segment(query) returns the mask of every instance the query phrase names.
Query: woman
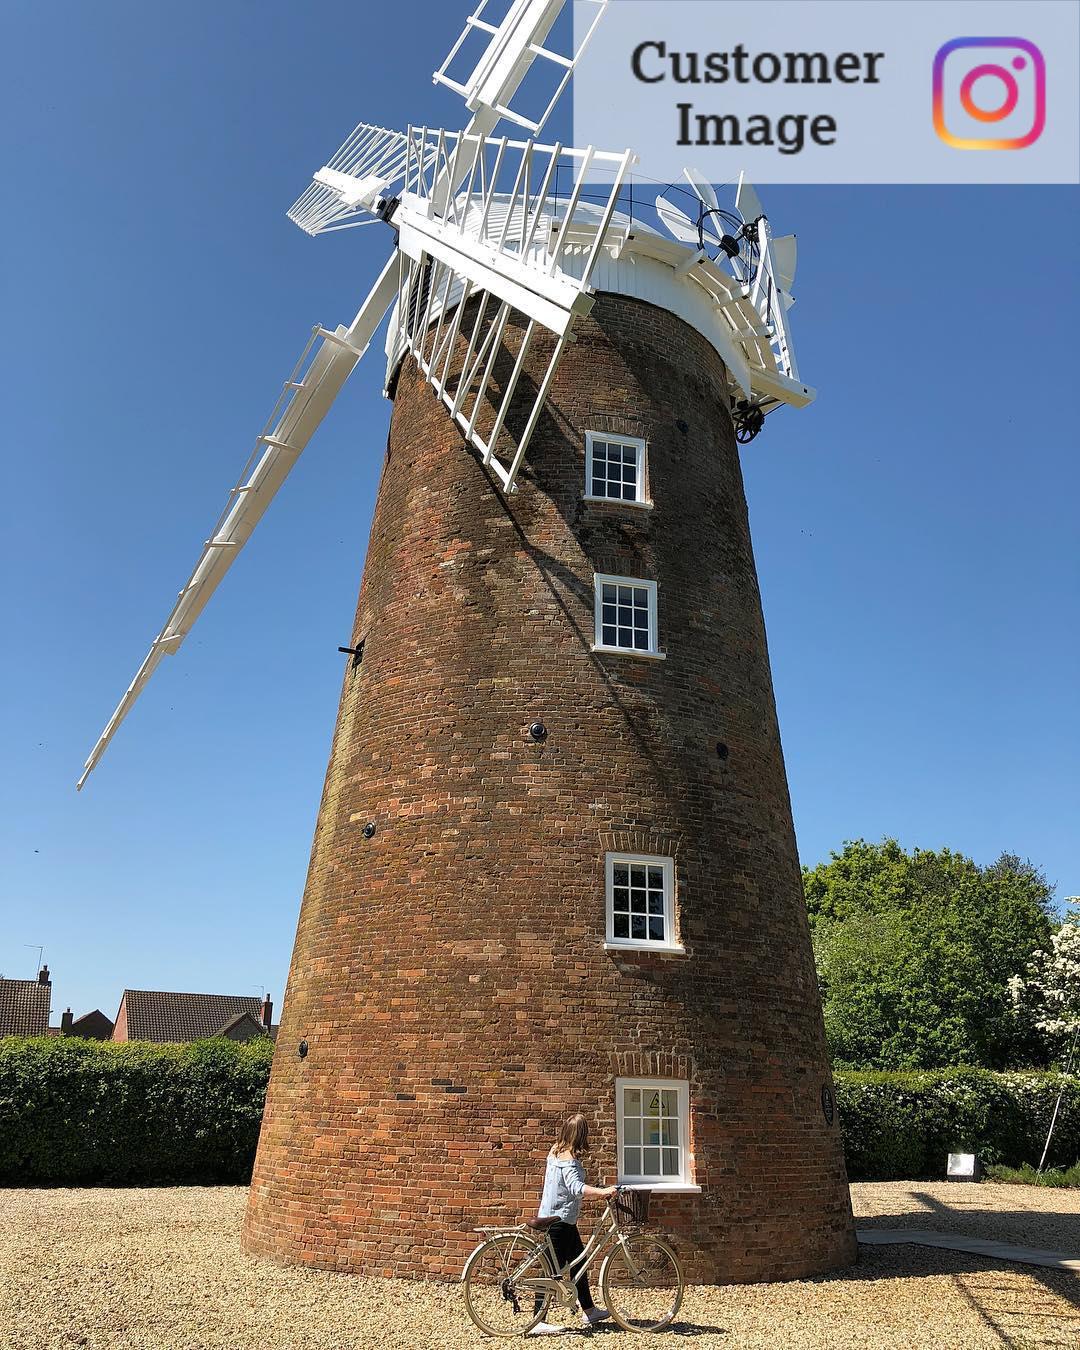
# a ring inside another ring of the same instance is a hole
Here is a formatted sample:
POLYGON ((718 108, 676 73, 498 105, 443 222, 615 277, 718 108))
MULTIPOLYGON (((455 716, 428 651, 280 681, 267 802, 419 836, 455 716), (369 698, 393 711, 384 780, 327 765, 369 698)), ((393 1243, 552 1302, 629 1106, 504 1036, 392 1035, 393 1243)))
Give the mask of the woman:
MULTIPOLYGON (((581 1156, 589 1151, 588 1122, 579 1112, 567 1119, 562 1126, 558 1137, 548 1155, 543 1191, 538 1214, 539 1219, 555 1217, 556 1222, 547 1229, 561 1268, 584 1252, 583 1244, 576 1225, 583 1198, 606 1199, 615 1193, 616 1187, 597 1188, 587 1185, 581 1156)), ((583 1325, 589 1326, 609 1318, 608 1310, 594 1306, 586 1273, 575 1280, 583 1325)), ((540 1322, 530 1332, 535 1335, 557 1334, 565 1330, 561 1326, 540 1322)))

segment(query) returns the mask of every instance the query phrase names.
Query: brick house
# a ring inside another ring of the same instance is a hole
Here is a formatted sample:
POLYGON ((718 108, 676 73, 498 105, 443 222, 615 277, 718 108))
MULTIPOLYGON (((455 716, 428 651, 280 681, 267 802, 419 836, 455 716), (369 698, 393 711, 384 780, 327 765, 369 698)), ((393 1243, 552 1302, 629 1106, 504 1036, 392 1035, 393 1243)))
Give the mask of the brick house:
POLYGON ((51 1000, 51 980, 47 965, 41 967, 36 980, 28 980, 0 978, 0 1036, 43 1036, 49 1033, 48 1023, 51 1000))
POLYGON ((141 1040, 162 1043, 187 1042, 204 1038, 222 1036, 232 1040, 245 1041, 258 1036, 273 1036, 277 1030, 272 1023, 272 1000, 268 997, 220 995, 126 989, 123 993, 111 1035, 113 1041, 141 1040))

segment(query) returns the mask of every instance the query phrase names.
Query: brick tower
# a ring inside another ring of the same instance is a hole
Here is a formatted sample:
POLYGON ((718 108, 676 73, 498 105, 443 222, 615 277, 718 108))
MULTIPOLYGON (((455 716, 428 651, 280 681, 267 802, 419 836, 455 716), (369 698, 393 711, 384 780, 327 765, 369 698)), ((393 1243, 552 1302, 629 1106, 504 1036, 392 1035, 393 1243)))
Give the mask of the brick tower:
POLYGON ((689 324, 649 302, 603 293, 556 376, 517 493, 498 494, 410 357, 402 365, 353 636, 360 657, 347 670, 300 919, 245 1228, 247 1249, 283 1260, 366 1273, 455 1277, 474 1242, 473 1225, 534 1212, 551 1130, 566 1112, 584 1110, 595 1132, 592 1178, 659 1178, 653 1212, 677 1240, 696 1281, 748 1281, 808 1276, 853 1260, 851 1216, 803 897, 725 368, 712 345, 689 324))

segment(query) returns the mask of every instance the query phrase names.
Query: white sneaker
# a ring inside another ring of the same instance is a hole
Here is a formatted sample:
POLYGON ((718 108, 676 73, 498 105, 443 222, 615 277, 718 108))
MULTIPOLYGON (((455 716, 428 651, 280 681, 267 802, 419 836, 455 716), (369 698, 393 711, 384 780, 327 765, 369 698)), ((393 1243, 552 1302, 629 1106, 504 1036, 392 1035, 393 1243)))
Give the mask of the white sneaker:
POLYGON ((606 1320, 610 1317, 610 1313, 607 1309, 599 1307, 595 1307, 587 1313, 582 1313, 582 1322, 584 1326, 594 1325, 606 1320))
POLYGON ((567 1329, 561 1325, 549 1324, 541 1321, 534 1326, 527 1334, 531 1336, 538 1335, 549 1335, 562 1334, 567 1329))

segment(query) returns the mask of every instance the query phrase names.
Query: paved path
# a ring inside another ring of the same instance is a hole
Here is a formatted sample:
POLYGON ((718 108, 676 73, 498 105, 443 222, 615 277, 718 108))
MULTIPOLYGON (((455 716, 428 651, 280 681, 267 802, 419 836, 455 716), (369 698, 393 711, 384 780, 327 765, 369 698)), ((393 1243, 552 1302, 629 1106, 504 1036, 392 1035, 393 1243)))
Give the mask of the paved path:
POLYGON ((1080 1274, 1080 1258, 1069 1254, 946 1233, 911 1228, 905 1229, 875 1229, 857 1229, 858 1242, 869 1245, 913 1244, 969 1253, 1001 1260, 1045 1267, 1080 1274))

